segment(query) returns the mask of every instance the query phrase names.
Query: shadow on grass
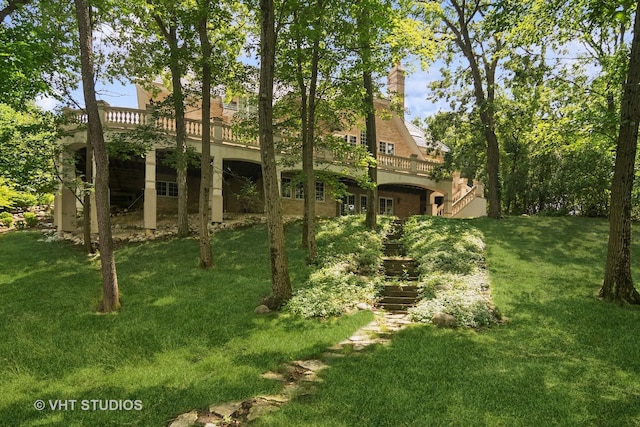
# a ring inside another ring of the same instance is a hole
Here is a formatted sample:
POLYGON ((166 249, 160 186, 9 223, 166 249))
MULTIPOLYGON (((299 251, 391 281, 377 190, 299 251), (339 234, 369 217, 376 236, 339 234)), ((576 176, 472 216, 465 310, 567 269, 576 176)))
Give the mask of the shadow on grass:
MULTIPOLYGON (((206 271, 197 268, 198 246, 194 239, 163 241, 123 247, 116 254, 123 308, 117 314, 101 315, 94 311, 101 293, 98 263, 91 263, 81 251, 62 242, 52 243, 38 242, 39 235, 14 233, 0 237, 0 353, 2 382, 0 386, 0 420, 11 425, 163 425, 168 419, 196 407, 278 391, 280 383, 260 378, 260 374, 292 359, 308 357, 346 337, 369 319, 362 315, 347 317, 337 322, 293 319, 277 314, 258 316, 252 312, 270 288, 266 232, 262 225, 246 230, 220 232, 213 237, 214 268, 206 271), (141 399, 144 404, 144 410, 119 413, 99 411, 36 411, 32 405, 36 399, 52 400, 61 399, 141 399)), ((307 278, 308 269, 304 263, 304 254, 292 242, 289 252, 294 286, 307 278)), ((299 226, 288 229, 288 241, 298 241, 299 226)))
MULTIPOLYGON (((351 426, 358 425, 399 426, 462 425, 466 426, 593 425, 640 425, 640 359, 640 343, 635 338, 640 332, 640 309, 634 306, 622 308, 598 301, 594 296, 602 273, 607 230, 606 221, 580 218, 518 218, 501 221, 477 220, 471 222, 484 232, 488 246, 488 263, 497 304, 510 319, 508 324, 479 332, 464 330, 442 330, 429 326, 416 326, 399 333, 388 347, 377 347, 360 355, 337 360, 331 369, 321 373, 323 380, 317 394, 299 399, 261 421, 264 426, 351 426)), ((640 265, 634 261, 634 273, 640 265)))

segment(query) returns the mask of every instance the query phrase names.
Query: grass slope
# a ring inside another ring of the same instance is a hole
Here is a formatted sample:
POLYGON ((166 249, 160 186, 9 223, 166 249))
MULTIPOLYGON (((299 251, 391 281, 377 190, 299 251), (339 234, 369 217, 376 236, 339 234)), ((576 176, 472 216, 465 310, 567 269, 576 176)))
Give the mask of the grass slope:
MULTIPOLYGON (((306 320, 276 314, 257 316, 253 312, 261 297, 269 293, 270 281, 266 232, 263 225, 243 230, 219 232, 213 239, 215 269, 204 271, 197 268, 198 250, 197 241, 188 239, 127 246, 116 252, 123 307, 118 314, 100 315, 95 313, 101 290, 98 264, 90 262, 80 250, 63 243, 42 243, 37 233, 8 233, 0 236, 0 426, 162 426, 178 414, 214 403, 242 399, 259 394, 278 392, 280 383, 259 377, 264 371, 277 369, 283 362, 311 357, 348 336, 356 329, 371 320, 372 315, 365 312, 331 321, 306 320), (36 399, 51 400, 92 400, 141 400, 144 407, 139 411, 72 411, 34 410, 36 399)), ((302 251, 293 249, 289 253, 293 283, 302 283, 309 276, 302 251)), ((289 248, 297 248, 300 234, 299 226, 288 229, 289 248)))
MULTIPOLYGON (((482 331, 438 329, 432 326, 416 325, 398 334, 389 346, 379 347, 332 362, 332 368, 321 373, 323 380, 316 395, 301 397, 258 423, 265 426, 498 426, 559 425, 635 426, 640 425, 640 327, 640 309, 636 307, 619 307, 598 301, 595 296, 602 278, 608 227, 605 220, 581 218, 532 218, 497 220, 484 219, 469 221, 484 233, 487 246, 487 258, 495 303, 510 320, 507 324, 482 331)), ((635 282, 640 282, 640 263, 633 257, 635 282)), ((640 234, 634 233, 634 254, 639 253, 640 234)))

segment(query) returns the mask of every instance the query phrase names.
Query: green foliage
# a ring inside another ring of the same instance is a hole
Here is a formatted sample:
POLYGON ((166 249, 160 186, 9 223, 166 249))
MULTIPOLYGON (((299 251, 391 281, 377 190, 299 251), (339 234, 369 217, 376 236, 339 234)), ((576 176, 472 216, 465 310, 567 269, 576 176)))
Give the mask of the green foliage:
POLYGON ((317 234, 318 255, 317 262, 319 268, 311 274, 305 286, 297 291, 287 305, 287 310, 303 317, 327 317, 339 315, 353 308, 360 302, 372 303, 381 284, 377 274, 381 266, 382 237, 390 228, 390 219, 383 218, 377 233, 366 228, 363 216, 352 215, 319 222, 317 234))
POLYGON ((244 212, 261 212, 262 210, 259 205, 260 199, 260 192, 257 183, 252 180, 251 178, 243 176, 238 177, 241 181, 241 187, 236 196, 241 205, 244 212))
POLYGON ((377 281, 353 274, 351 262, 346 262, 338 262, 322 268, 311 274, 306 288, 299 290, 288 303, 287 308, 291 313, 305 317, 327 317, 338 316, 354 308, 358 302, 373 302, 378 289, 377 281))
POLYGON ((13 219, 12 215, 8 212, 0 212, 0 222, 6 227, 11 227, 13 224, 13 219))
POLYGON ((467 225, 465 221, 453 221, 439 217, 425 216, 417 216, 409 219, 404 226, 405 231, 403 241, 409 255, 418 261, 420 274, 427 275, 434 271, 457 274, 470 274, 484 267, 484 251, 485 247, 482 234, 476 229, 467 225))
POLYGON ((38 219, 36 214, 32 212, 24 212, 24 219, 26 226, 26 227, 30 228, 35 227, 38 225, 38 219))
POLYGON ((76 33, 72 2, 48 1, 15 1, 25 4, 15 10, 10 16, 0 22, 0 98, 3 102, 20 111, 28 110, 35 97, 39 95, 59 96, 60 92, 74 87, 77 80, 74 70, 77 63, 75 39, 69 36, 76 33))
POLYGON ((433 316, 439 313, 451 314, 455 319, 457 326, 477 328, 494 324, 499 320, 490 299, 488 275, 485 270, 485 245, 482 233, 465 221, 429 216, 411 218, 405 223, 403 241, 409 255, 418 261, 418 270, 420 274, 419 288, 422 299, 417 306, 409 309, 410 316, 416 321, 430 323, 433 316))
POLYGON ((51 192, 55 185, 54 160, 56 153, 56 147, 55 142, 58 135, 54 116, 50 113, 43 112, 34 107, 25 108, 24 111, 17 111, 5 104, 0 103, 0 176, 12 182, 16 189, 34 193, 51 192))
POLYGON ((0 210, 4 209, 7 210, 17 208, 27 208, 38 204, 38 197, 26 192, 16 190, 14 186, 5 179, 0 176, 0 210))

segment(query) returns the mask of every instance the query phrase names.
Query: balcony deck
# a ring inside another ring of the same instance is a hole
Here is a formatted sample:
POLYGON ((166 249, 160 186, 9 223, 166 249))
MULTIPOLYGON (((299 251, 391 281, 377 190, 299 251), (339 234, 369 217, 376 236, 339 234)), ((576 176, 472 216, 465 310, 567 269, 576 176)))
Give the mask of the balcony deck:
MULTIPOLYGON (((107 106, 100 106, 101 118, 106 129, 113 131, 121 131, 132 130, 141 125, 147 125, 152 123, 151 112, 147 110, 107 106)), ((378 169, 393 172, 422 176, 429 176, 441 162, 434 160, 419 160, 417 156, 403 157, 378 153, 377 155, 378 169)), ((255 139, 249 139, 236 135, 230 125, 214 118, 211 125, 211 143, 232 146, 239 146, 252 149, 259 150, 259 141, 255 139)), ((199 141, 202 137, 202 124, 201 120, 185 119, 187 137, 192 141, 199 141)), ((175 120, 168 118, 159 118, 154 121, 159 131, 164 132, 169 136, 175 135, 176 127, 175 120)), ((86 114, 72 110, 69 114, 71 124, 81 125, 87 122, 86 114)), ((332 154, 326 151, 317 150, 316 155, 317 160, 329 162, 337 161, 332 154)), ((350 163, 343 159, 341 163, 350 163)))

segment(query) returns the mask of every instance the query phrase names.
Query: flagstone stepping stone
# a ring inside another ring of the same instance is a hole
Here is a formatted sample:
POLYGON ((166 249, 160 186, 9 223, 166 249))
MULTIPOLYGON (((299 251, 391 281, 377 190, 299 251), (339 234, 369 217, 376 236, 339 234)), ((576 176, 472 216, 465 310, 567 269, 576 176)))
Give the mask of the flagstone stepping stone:
POLYGON ((295 365, 309 371, 315 372, 324 369, 328 367, 325 363, 319 360, 316 360, 312 359, 310 360, 298 361, 294 362, 295 365))
POLYGON ((179 415, 176 419, 172 421, 169 427, 190 427, 197 421, 198 417, 198 411, 191 411, 191 412, 179 415))
POLYGON ((231 417, 235 413, 242 408, 243 402, 231 402, 223 403, 218 405, 212 406, 209 409, 210 413, 217 415, 223 418, 231 417))

